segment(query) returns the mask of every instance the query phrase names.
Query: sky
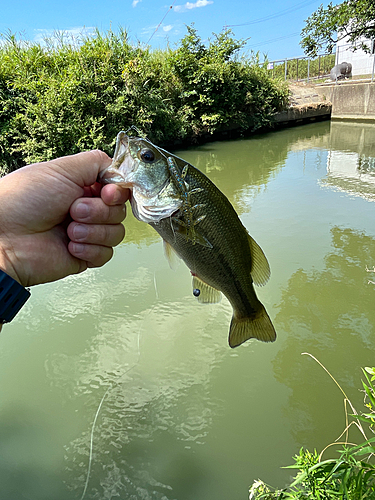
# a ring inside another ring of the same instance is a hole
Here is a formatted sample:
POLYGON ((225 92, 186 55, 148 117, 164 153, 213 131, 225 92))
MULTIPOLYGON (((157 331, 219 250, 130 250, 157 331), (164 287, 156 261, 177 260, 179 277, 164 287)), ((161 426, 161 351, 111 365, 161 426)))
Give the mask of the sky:
POLYGON ((169 4, 162 0, 69 0, 0 0, 0 34, 11 32, 29 41, 42 41, 45 36, 49 36, 57 30, 76 36, 82 33, 90 34, 97 28, 102 31, 110 29, 116 31, 120 27, 125 28, 129 35, 130 42, 135 44, 140 43, 156 48, 175 47, 187 31, 185 26, 193 23, 202 40, 206 41, 227 27, 231 28, 236 39, 247 39, 245 51, 259 51, 261 62, 267 56, 269 61, 304 56, 303 51, 299 44, 301 30, 304 26, 304 21, 322 4, 326 7, 329 2, 320 0, 195 0, 188 1, 172 0, 169 4))

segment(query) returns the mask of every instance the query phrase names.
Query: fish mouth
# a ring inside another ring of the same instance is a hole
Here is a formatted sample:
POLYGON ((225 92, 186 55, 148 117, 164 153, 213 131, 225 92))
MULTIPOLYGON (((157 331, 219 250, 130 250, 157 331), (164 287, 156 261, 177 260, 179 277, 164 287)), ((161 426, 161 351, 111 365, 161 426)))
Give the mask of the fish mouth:
POLYGON ((115 184, 119 184, 124 187, 132 187, 131 183, 127 182, 128 175, 134 168, 134 163, 131 157, 129 147, 129 138, 125 132, 120 132, 116 144, 116 146, 111 165, 99 173, 98 178, 98 182, 105 184, 113 183, 115 184))

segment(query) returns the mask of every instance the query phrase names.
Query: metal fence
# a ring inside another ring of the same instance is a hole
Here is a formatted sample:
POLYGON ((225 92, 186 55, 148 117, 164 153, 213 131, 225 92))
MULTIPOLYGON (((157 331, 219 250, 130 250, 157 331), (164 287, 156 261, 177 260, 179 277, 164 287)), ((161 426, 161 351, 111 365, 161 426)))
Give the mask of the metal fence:
POLYGON ((302 57, 272 61, 267 63, 267 69, 272 73, 272 77, 279 78, 284 78, 284 80, 298 81, 301 80, 309 81, 311 79, 317 79, 327 77, 329 76, 330 71, 335 64, 336 54, 322 54, 313 59, 306 57, 302 57))
POLYGON ((336 52, 332 54, 322 54, 313 59, 308 57, 302 57, 272 61, 267 63, 267 69, 271 72, 273 77, 293 81, 307 81, 325 78, 329 78, 331 69, 337 64, 344 62, 352 64, 352 78, 359 79, 367 79, 371 78, 371 82, 374 82, 375 60, 375 41, 365 41, 357 44, 356 50, 353 52, 353 45, 349 44, 341 44, 337 45, 336 52), (368 52, 363 51, 363 45, 366 45, 368 52))

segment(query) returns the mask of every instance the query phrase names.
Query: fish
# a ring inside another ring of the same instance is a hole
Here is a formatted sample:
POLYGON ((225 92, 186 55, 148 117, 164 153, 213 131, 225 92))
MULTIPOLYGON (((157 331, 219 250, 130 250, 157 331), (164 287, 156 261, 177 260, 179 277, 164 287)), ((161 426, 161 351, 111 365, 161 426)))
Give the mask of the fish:
POLYGON ((122 130, 117 136, 112 164, 100 174, 99 180, 102 184, 114 183, 130 189, 132 210, 135 217, 153 227, 163 239, 166 257, 172 266, 175 254, 184 261, 192 275, 193 294, 200 303, 218 303, 224 293, 234 310, 229 330, 228 344, 233 348, 252 338, 271 343, 276 339, 276 331, 265 308, 256 295, 254 285, 264 286, 270 277, 270 267, 265 254, 243 225, 230 201, 204 173, 183 159, 155 145, 146 138, 129 136, 122 130))

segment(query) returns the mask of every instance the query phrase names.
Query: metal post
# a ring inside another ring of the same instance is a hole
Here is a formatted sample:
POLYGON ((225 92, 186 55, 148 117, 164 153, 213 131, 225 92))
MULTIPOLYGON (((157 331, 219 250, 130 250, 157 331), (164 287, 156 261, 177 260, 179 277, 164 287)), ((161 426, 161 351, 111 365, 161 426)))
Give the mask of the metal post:
POLYGON ((374 76, 375 62, 375 55, 374 53, 373 58, 372 74, 371 81, 372 84, 374 80, 374 76))
POLYGON ((308 63, 307 78, 307 82, 309 82, 310 68, 310 60, 308 57, 308 63))
POLYGON ((285 59, 285 82, 287 79, 287 59, 285 59))
POLYGON ((296 74, 297 72, 297 82, 298 80, 298 61, 299 61, 297 57, 296 74))
POLYGON ((321 56, 319 55, 318 59, 319 63, 318 75, 320 78, 321 68, 321 56))

